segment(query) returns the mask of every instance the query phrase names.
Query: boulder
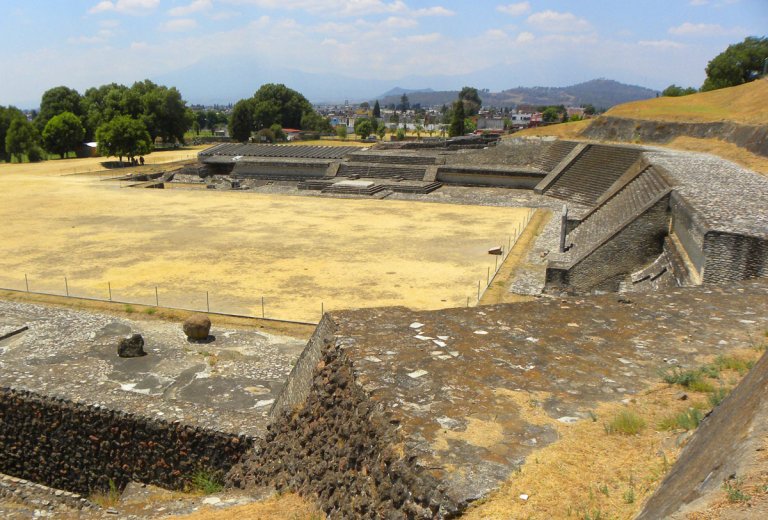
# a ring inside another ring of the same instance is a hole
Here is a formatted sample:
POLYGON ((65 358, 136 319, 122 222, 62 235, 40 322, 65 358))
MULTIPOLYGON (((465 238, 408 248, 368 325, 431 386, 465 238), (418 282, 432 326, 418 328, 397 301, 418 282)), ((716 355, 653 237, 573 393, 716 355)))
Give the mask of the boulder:
POLYGON ((124 337, 119 341, 118 348, 118 356, 126 358, 131 358, 145 356, 146 352, 143 350, 144 340, 141 334, 136 333, 129 336, 124 337))
POLYGON ((206 315, 200 314, 193 314, 184 321, 183 330, 189 340, 193 340, 198 341, 205 340, 208 338, 211 326, 211 321, 206 315))

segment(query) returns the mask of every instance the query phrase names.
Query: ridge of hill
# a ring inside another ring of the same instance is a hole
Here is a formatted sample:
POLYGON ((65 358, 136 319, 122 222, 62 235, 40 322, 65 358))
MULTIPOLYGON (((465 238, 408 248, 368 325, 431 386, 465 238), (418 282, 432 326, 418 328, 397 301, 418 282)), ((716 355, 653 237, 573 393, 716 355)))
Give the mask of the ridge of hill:
MULTIPOLYGON (((640 86, 624 84, 617 81, 602 78, 564 87, 516 87, 497 92, 480 91, 479 93, 484 105, 499 107, 513 107, 521 104, 540 105, 557 105, 576 106, 590 104, 600 109, 605 109, 621 103, 652 98, 656 96, 656 91, 640 86)), ((393 89, 399 92, 394 95, 385 95, 379 102, 384 105, 399 104, 402 93, 407 93, 411 105, 418 104, 426 107, 451 103, 457 99, 459 91, 438 91, 424 90, 408 92, 403 89, 393 89)))

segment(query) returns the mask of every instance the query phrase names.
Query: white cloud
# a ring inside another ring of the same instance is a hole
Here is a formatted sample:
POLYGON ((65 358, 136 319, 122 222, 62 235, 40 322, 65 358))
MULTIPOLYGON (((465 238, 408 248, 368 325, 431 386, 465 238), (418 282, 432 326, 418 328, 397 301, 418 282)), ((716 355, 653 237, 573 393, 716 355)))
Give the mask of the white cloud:
POLYGON ((147 13, 156 9, 161 0, 115 0, 117 1, 103 0, 87 11, 92 14, 104 12, 115 12, 123 14, 139 15, 147 13))
POLYGON ((409 11, 406 5, 402 0, 396 0, 388 2, 383 0, 295 0, 289 1, 283 0, 223 0, 228 3, 238 5, 253 5, 264 9, 301 10, 320 15, 349 17, 391 13, 404 13, 409 11))
POLYGON ((408 43, 415 44, 422 44, 435 43, 441 39, 441 35, 438 33, 428 33, 430 34, 425 34, 409 36, 403 39, 408 43))
POLYGON ((645 47, 651 47, 661 49, 674 49, 686 47, 684 45, 678 42, 673 41, 669 40, 643 40, 638 42, 638 45, 645 47))
POLYGON ((415 16, 454 16, 455 12, 441 6, 436 6, 434 7, 418 9, 411 13, 415 16))
POLYGON ((534 40, 536 38, 535 37, 532 33, 524 31, 524 32, 519 33, 515 39, 516 43, 523 44, 528 43, 534 40))
POLYGON ((524 2, 502 5, 497 6, 496 10, 503 13, 513 16, 518 16, 526 13, 530 11, 531 7, 529 1, 524 1, 524 2))
POLYGON ((708 0, 690 0, 689 3, 689 5, 696 6, 701 6, 706 5, 709 3, 708 0))
POLYGON ((108 29, 100 29, 95 35, 91 36, 86 36, 82 35, 78 37, 74 37, 67 39, 68 43, 75 44, 79 44, 92 45, 104 43, 113 35, 112 31, 108 29))
POLYGON ((527 18, 527 22, 531 25, 541 30, 552 32, 581 32, 589 30, 591 27, 590 23, 586 20, 568 12, 559 12, 550 10, 534 13, 527 18))
POLYGON ((193 13, 207 10, 211 8, 212 4, 211 0, 193 0, 190 4, 173 8, 168 11, 168 14, 172 16, 187 16, 193 13))
POLYGON ((187 31, 193 29, 197 27, 197 23, 194 19, 184 18, 177 18, 169 21, 161 25, 160 28, 165 31, 172 32, 176 32, 187 31))
POLYGON ((734 35, 740 35, 748 32, 744 29, 740 28, 725 28, 718 24, 711 24, 685 22, 678 26, 669 28, 668 31, 671 34, 681 36, 711 36, 734 35))

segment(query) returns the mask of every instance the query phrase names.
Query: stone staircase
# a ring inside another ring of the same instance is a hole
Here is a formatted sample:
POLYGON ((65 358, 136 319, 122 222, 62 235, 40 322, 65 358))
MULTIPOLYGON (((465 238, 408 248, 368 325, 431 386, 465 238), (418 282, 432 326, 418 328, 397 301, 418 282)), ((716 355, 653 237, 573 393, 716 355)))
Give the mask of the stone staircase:
POLYGON ((642 151, 638 149, 592 144, 572 162, 564 168, 562 172, 557 178, 544 192, 548 196, 594 206, 598 199, 641 157, 642 151))
POLYGON ((358 163, 396 164, 403 165, 432 165, 436 164, 436 157, 432 156, 410 155, 399 155, 376 153, 353 153, 348 156, 350 161, 358 163))
POLYGON ((387 189, 383 185, 377 184, 372 184, 369 186, 361 187, 342 185, 339 183, 335 183, 323 189, 322 188, 322 193, 327 194, 347 195, 358 196, 373 196, 387 189))
POLYGON ((585 216, 580 225, 567 235, 566 240, 567 254, 565 261, 572 265, 580 261, 621 229, 634 220, 663 197, 668 194, 671 189, 662 176, 652 166, 648 166, 630 182, 608 199, 585 216))
POLYGON ((385 166, 362 163, 353 163, 343 163, 340 167, 337 175, 340 177, 351 177, 356 176, 362 178, 393 179, 398 178, 408 180, 419 181, 423 180, 426 174, 427 166, 389 165, 385 166))
POLYGON ((541 155, 534 165, 537 168, 543 171, 548 172, 552 171, 577 145, 579 143, 572 141, 555 141, 548 149, 546 153, 541 155))
POLYGON ((394 192, 417 194, 427 194, 440 188, 444 184, 441 182, 431 182, 427 183, 422 183, 417 185, 413 184, 385 184, 386 188, 394 192))

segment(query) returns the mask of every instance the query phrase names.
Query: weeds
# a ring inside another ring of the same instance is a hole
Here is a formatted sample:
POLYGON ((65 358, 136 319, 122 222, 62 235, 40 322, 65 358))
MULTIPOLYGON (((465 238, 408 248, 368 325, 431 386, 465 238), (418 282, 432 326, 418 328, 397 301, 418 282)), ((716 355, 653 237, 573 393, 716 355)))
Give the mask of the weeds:
POLYGON ((740 479, 735 479, 732 481, 728 481, 724 482, 723 487, 727 497, 728 501, 733 503, 740 502, 744 502, 749 501, 751 497, 745 493, 741 489, 741 485, 742 483, 740 479))
POLYGON ((720 370, 730 370, 737 371, 741 376, 748 371, 754 366, 754 362, 741 359, 734 357, 719 355, 713 364, 720 370))
POLYGON ((703 392, 711 392, 715 390, 714 386, 703 378, 706 377, 717 378, 719 374, 715 367, 707 366, 694 370, 686 370, 674 369, 661 372, 661 376, 664 382, 671 384, 677 384, 692 391, 703 392))
POLYGON ((598 489, 601 493, 607 497, 610 495, 608 486, 605 484, 603 484, 599 486, 598 489))
POLYGON ((609 423, 604 425, 605 432, 610 434, 614 433, 618 433, 626 435, 634 435, 640 432, 646 425, 645 421, 638 415, 634 412, 629 410, 623 410, 609 423))
POLYGON ((708 402, 713 408, 718 406, 730 393, 730 389, 723 387, 719 387, 712 392, 708 397, 708 402))
POLYGON ((121 494, 114 481, 110 478, 109 483, 109 490, 96 490, 91 493, 89 497, 90 501, 104 508, 110 508, 116 506, 120 499, 121 494))
POLYGON ((630 487, 630 488, 625 491, 623 495, 623 499, 626 504, 633 504, 635 501, 635 494, 634 489, 630 487))
POLYGON ((599 510, 591 511, 585 510, 583 516, 582 515, 582 520, 602 520, 603 518, 601 511, 598 509, 599 510))
POLYGON ((190 491, 206 494, 212 494, 217 493, 223 490, 223 483, 221 474, 207 469, 201 469, 197 471, 190 477, 189 481, 190 491))
POLYGON ((689 409, 675 416, 666 418, 660 423, 659 427, 664 430, 683 429, 687 431, 693 430, 697 428, 704 416, 701 410, 694 408, 689 408, 689 409))
POLYGON ((145 314, 150 315, 150 316, 155 314, 157 311, 157 309, 153 307, 150 307, 144 310, 145 314))
POLYGON ((129 304, 125 304, 124 309, 125 312, 129 314, 130 314, 136 311, 135 310, 133 306, 129 304))

